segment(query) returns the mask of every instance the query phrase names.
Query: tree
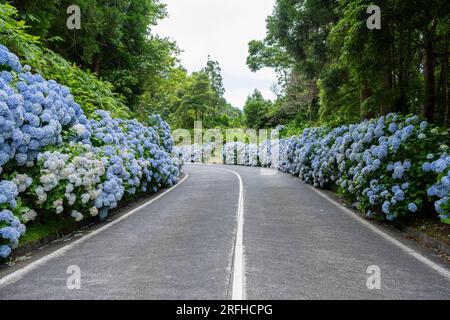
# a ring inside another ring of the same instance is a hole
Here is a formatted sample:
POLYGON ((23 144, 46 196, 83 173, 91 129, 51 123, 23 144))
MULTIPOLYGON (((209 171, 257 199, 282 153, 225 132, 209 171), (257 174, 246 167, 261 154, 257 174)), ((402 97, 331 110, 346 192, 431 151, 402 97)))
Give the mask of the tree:
POLYGON ((171 60, 177 51, 176 45, 166 39, 162 39, 151 34, 151 27, 166 16, 165 6, 158 0, 80 0, 75 3, 80 7, 82 16, 81 30, 70 30, 66 28, 67 7, 74 2, 66 0, 32 1, 24 0, 13 0, 13 5, 17 6, 21 15, 31 19, 31 33, 42 38, 51 49, 85 69, 89 69, 105 79, 115 84, 117 91, 125 97, 131 109, 136 110, 137 104, 144 87, 148 87, 162 75, 171 65, 171 60))
POLYGON ((245 120, 246 124, 249 128, 258 129, 264 128, 268 119, 268 114, 271 103, 269 100, 265 100, 262 95, 260 91, 255 89, 255 91, 250 95, 249 95, 245 104, 244 109, 245 120))
POLYGON ((267 18, 267 34, 264 40, 250 42, 247 62, 250 69, 254 71, 266 66, 283 71, 279 108, 273 115, 285 115, 293 121, 344 123, 394 112, 406 113, 421 113, 431 122, 449 125, 450 113, 448 103, 449 69, 450 8, 446 0, 416 0, 407 2, 400 0, 299 0, 277 0, 272 15, 267 18), (370 30, 366 24, 368 7, 374 3, 381 8, 381 30, 370 30))
POLYGON ((194 117, 192 118, 196 121, 203 121, 207 127, 209 120, 210 119, 206 118, 207 122, 204 122, 205 118, 205 113, 211 110, 211 106, 213 99, 213 92, 211 88, 211 83, 208 75, 204 72, 197 72, 192 75, 192 81, 185 91, 180 107, 186 114, 193 113, 194 117))
POLYGON ((317 82, 322 71, 330 60, 326 40, 332 25, 336 19, 336 14, 334 9, 337 5, 337 1, 317 0, 277 0, 272 15, 267 18, 267 35, 263 41, 253 41, 249 43, 249 56, 246 63, 253 72, 264 67, 270 67, 275 68, 279 75, 279 83, 284 88, 282 103, 278 104, 282 108, 274 113, 293 120, 297 114, 302 113, 304 119, 310 121, 316 118, 319 101, 319 93, 317 82))
POLYGON ((212 60, 210 56, 209 55, 205 69, 204 67, 204 71, 209 77, 211 82, 211 86, 215 93, 217 97, 222 98, 225 92, 225 89, 223 83, 223 78, 221 73, 221 69, 219 63, 216 61, 212 60))

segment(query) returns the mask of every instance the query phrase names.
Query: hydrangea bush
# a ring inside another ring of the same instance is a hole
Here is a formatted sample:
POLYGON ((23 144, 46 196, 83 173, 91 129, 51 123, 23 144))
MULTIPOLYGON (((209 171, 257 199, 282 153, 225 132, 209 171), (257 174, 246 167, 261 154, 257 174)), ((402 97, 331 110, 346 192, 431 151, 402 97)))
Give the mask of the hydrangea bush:
POLYGON ((320 188, 336 187, 356 207, 371 217, 390 220, 418 212, 436 211, 444 222, 449 222, 450 204, 450 157, 448 153, 449 137, 448 130, 431 126, 417 116, 403 116, 396 114, 391 114, 376 119, 366 120, 360 123, 333 128, 322 127, 305 129, 300 136, 295 136, 277 141, 265 142, 258 147, 233 143, 224 145, 223 151, 224 155, 236 155, 228 160, 224 156, 225 164, 234 164, 253 165, 255 161, 249 161, 255 155, 249 156, 249 148, 257 150, 257 165, 271 166, 282 171, 297 176, 305 182, 320 188), (278 143, 279 151, 277 163, 273 162, 271 153, 274 142, 278 143))
MULTIPOLYGON (((439 156, 439 158, 432 162, 425 162, 422 167, 425 172, 432 172, 437 177, 434 184, 428 188, 427 192, 430 197, 438 198, 434 205, 436 211, 444 221, 450 224, 449 213, 450 215, 450 204, 449 200, 450 196, 450 156, 448 153, 444 153, 439 156)), ((432 160, 436 157, 432 154, 427 155, 427 160, 432 160)))
POLYGON ((29 67, 21 65, 19 59, 4 46, 0 45, 0 233, 0 258, 7 257, 25 231, 25 224, 39 218, 54 219, 63 214, 71 215, 78 222, 86 216, 99 216, 103 218, 123 200, 142 192, 152 191, 171 186, 177 183, 182 162, 171 155, 173 146, 169 125, 158 115, 150 116, 147 125, 134 120, 115 119, 106 111, 97 110, 93 119, 88 119, 81 108, 74 100, 69 89, 30 71, 29 67))
POLYGON ((213 143, 206 143, 202 145, 196 144, 189 145, 179 146, 173 148, 173 152, 177 155, 180 160, 186 163, 195 162, 204 162, 209 161, 214 152, 215 147, 213 143))
POLYGON ((197 144, 192 144, 194 145, 180 146, 174 147, 174 151, 182 161, 186 163, 195 162, 201 162, 202 160, 202 148, 197 144))

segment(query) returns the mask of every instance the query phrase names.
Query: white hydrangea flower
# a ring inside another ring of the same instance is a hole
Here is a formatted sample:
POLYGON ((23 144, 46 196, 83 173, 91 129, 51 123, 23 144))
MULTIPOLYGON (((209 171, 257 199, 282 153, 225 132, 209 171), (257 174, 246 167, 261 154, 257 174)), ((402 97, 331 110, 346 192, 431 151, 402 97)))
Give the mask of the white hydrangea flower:
POLYGON ((30 210, 21 215, 21 220, 24 222, 22 223, 27 223, 34 220, 35 219, 37 215, 36 211, 32 210, 30 210))
POLYGON ((38 200, 37 203, 40 204, 44 203, 47 199, 47 193, 45 192, 43 187, 37 187, 35 191, 37 196, 38 196, 38 200))
POLYGON ((418 139, 420 140, 423 140, 427 138, 426 134, 421 133, 418 135, 418 139))
POLYGON ((71 207, 75 202, 77 197, 76 196, 74 193, 66 193, 65 196, 68 201, 68 203, 71 207))
POLYGON ((74 187, 72 183, 71 185, 70 182, 66 187, 66 193, 70 193, 74 191, 74 187))
POLYGON ((75 221, 79 222, 79 221, 83 220, 83 215, 79 212, 74 210, 71 212, 71 216, 75 219, 75 221))
POLYGON ((58 176, 52 173, 47 173, 49 174, 45 174, 40 177, 40 181, 45 192, 46 191, 47 192, 52 190, 53 189, 58 185, 59 181, 58 176))
POLYGON ((81 124, 77 124, 72 127, 72 128, 75 133, 77 136, 78 137, 82 137, 86 134, 87 130, 85 126, 81 124))
POLYGON ((63 199, 57 199, 59 200, 55 200, 53 203, 53 207, 56 208, 63 205, 63 199))
POLYGON ((90 198, 90 195, 87 193, 81 195, 81 200, 82 204, 87 204, 85 203, 89 202, 90 198))
POLYGON ((24 191, 32 184, 32 180, 28 175, 24 174, 17 174, 12 181, 16 184, 19 193, 25 192, 24 191))
POLYGON ((93 216, 93 217, 98 215, 98 209, 96 207, 92 207, 89 211, 90 215, 93 216))

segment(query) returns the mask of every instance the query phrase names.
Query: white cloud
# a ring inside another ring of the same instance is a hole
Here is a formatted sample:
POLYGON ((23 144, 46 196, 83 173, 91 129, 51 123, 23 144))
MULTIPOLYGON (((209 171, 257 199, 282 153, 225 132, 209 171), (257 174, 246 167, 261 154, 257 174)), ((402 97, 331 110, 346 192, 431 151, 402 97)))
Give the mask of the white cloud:
POLYGON ((170 16, 152 30, 161 36, 170 38, 176 41, 182 52, 180 57, 183 65, 191 72, 199 70, 205 66, 208 55, 219 62, 222 69, 227 100, 238 108, 243 106, 247 96, 256 88, 260 90, 266 98, 275 98, 269 89, 276 80, 276 76, 273 70, 265 69, 253 74, 248 68, 246 62, 249 41, 265 38, 265 19, 272 11, 275 0, 164 0, 170 16))

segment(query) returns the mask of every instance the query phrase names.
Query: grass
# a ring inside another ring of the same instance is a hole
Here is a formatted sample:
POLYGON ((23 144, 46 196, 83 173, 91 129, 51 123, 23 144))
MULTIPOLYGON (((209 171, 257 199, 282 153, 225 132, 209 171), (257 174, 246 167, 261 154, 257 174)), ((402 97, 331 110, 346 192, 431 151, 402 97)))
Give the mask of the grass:
POLYGON ((78 229, 79 224, 70 217, 66 217, 56 220, 51 220, 40 222, 34 223, 27 227, 27 231, 24 236, 20 238, 19 243, 19 248, 28 245, 36 243, 50 236, 54 236, 58 237, 64 234, 73 230, 78 229))

